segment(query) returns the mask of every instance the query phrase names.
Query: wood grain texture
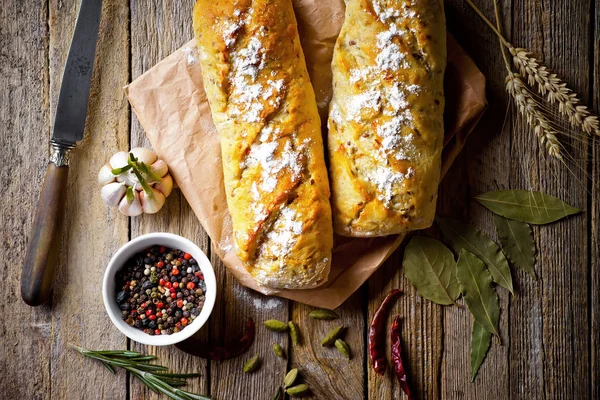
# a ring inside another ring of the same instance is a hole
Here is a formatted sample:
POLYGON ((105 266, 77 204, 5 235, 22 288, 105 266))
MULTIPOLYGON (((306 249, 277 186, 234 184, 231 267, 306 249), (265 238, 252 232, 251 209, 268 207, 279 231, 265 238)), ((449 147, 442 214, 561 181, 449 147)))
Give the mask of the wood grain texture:
POLYGON ((69 166, 57 166, 50 162, 47 167, 34 218, 23 269, 21 283, 21 296, 28 305, 39 306, 49 299, 58 266, 62 236, 62 228, 65 215, 65 204, 67 196, 67 187, 69 166))
POLYGON ((312 319, 308 314, 315 308, 295 302, 292 308, 292 319, 299 325, 302 336, 302 342, 297 346, 291 346, 289 351, 291 364, 289 368, 296 368, 300 370, 305 383, 311 388, 312 398, 317 399, 329 398, 354 400, 363 398, 365 391, 364 375, 365 343, 364 298, 364 289, 360 289, 341 306, 334 311, 339 315, 338 319, 329 321, 312 319), (348 360, 333 347, 323 347, 320 343, 329 331, 340 325, 344 325, 347 329, 343 338, 350 347, 352 359, 348 360))
MULTIPOLYGON (((472 319, 466 308, 438 306, 421 298, 403 276, 401 247, 370 280, 339 309, 338 321, 315 321, 307 317, 311 307, 261 295, 240 286, 216 257, 208 239, 179 190, 175 190, 159 214, 128 219, 101 203, 95 173, 115 151, 149 144, 137 119, 130 112, 121 87, 192 38, 191 11, 194 1, 167 2, 160 0, 105 0, 84 140, 72 157, 62 254, 52 302, 39 308, 29 308, 20 300, 18 279, 46 162, 50 127, 79 2, 75 0, 32 1, 25 8, 17 0, 8 0, 0 8, 0 83, 4 89, 0 95, 0 150, 5 164, 0 171, 3 229, 0 233, 4 253, 17 258, 0 257, 9 299, 0 308, 6 317, 0 321, 0 336, 6 344, 0 358, 0 398, 83 398, 132 399, 161 398, 121 372, 114 377, 99 365, 67 349, 68 342, 92 348, 132 348, 159 356, 159 361, 177 371, 201 372, 202 378, 190 382, 189 390, 212 395, 214 399, 270 399, 289 368, 299 367, 315 399, 405 399, 389 367, 385 377, 376 376, 368 364, 365 334, 373 314, 388 290, 399 287, 405 291, 391 310, 387 328, 394 314, 402 314, 402 339, 409 380, 419 399, 600 399, 600 174, 600 139, 561 138, 572 160, 566 167, 546 159, 544 151, 513 109, 504 90, 505 70, 496 38, 463 0, 446 1, 449 28, 487 77, 489 109, 440 188, 439 213, 470 222, 496 240, 491 213, 472 200, 473 195, 498 188, 536 189, 554 195, 587 212, 554 224, 534 228, 537 251, 536 280, 513 268, 516 295, 512 297, 500 288, 502 344, 495 340, 474 384, 469 382, 469 350, 472 319), (107 320, 100 294, 102 273, 112 253, 130 238, 153 231, 169 231, 188 237, 206 251, 215 265, 219 290, 215 312, 199 336, 222 344, 240 335, 247 317, 255 319, 258 339, 248 353, 237 359, 209 363, 172 348, 156 348, 129 343, 107 320), (354 357, 349 363, 335 350, 320 347, 321 336, 339 322, 350 327, 346 337, 354 357), (287 334, 269 332, 262 324, 264 319, 296 320, 302 334, 301 346, 292 346, 287 334), (257 353, 263 361, 262 369, 249 376, 241 372, 244 362, 257 353), (272 353, 273 342, 286 348, 288 359, 280 360, 272 353)), ((600 104, 600 1, 501 0, 503 29, 514 45, 528 47, 597 110, 600 104)), ((475 0, 487 16, 493 17, 493 2, 475 0)), ((435 227, 422 234, 443 238, 435 227)), ((389 360, 389 335, 386 330, 386 352, 389 360)))
MULTIPOLYGON (((131 22, 131 79, 133 80, 193 37, 191 26, 191 11, 194 2, 189 0, 177 2, 130 0, 131 22)), ((159 231, 176 233, 190 239, 208 254, 209 241, 207 236, 179 190, 174 190, 167 200, 163 209, 158 214, 144 215, 131 219, 130 234, 132 239, 142 234, 159 231)), ((178 372, 192 372, 202 374, 200 378, 190 380, 185 389, 192 392, 204 394, 208 393, 208 365, 206 361, 186 354, 173 347, 152 347, 131 342, 130 347, 142 352, 156 355, 162 364, 178 372)), ((130 148, 142 146, 151 148, 143 129, 133 113, 130 136, 130 148)), ((135 378, 131 378, 130 399, 145 398, 158 399, 164 397, 151 392, 135 378)), ((201 332, 198 337, 205 337, 205 333, 201 332)))
MULTIPOLYGON (((507 101, 504 90, 505 69, 499 49, 498 39, 476 15, 464 1, 452 1, 447 9, 450 28, 467 51, 474 55, 474 61, 486 76, 489 107, 477 128, 471 135, 465 151, 442 184, 438 213, 442 215, 451 215, 475 226, 485 234, 495 239, 492 214, 472 200, 472 196, 502 187, 508 188, 508 173, 506 164, 510 157, 509 143, 506 139, 510 134, 510 126, 504 125, 506 114, 507 101), (468 25, 459 21, 470 20, 468 25)), ((472 317, 466 308, 448 307, 444 308, 444 351, 441 384, 442 397, 450 399, 463 398, 506 398, 509 389, 507 357, 509 332, 508 315, 509 293, 502 288, 497 288, 501 308, 499 330, 503 345, 495 338, 475 381, 470 384, 470 353, 472 317)), ((486 15, 493 16, 493 3, 476 1, 486 15)), ((499 2, 505 6, 501 11, 502 19, 510 21, 510 2, 499 2)), ((513 282, 516 277, 513 270, 513 282)))
POLYGON ((264 327, 263 322, 269 319, 276 319, 287 322, 289 315, 287 300, 274 297, 268 297, 241 286, 212 252, 211 259, 215 269, 219 290, 215 307, 210 319, 210 339, 215 343, 222 344, 238 338, 241 334, 247 318, 252 317, 256 325, 256 339, 248 352, 237 358, 220 362, 210 362, 210 394, 216 399, 236 399, 271 398, 282 381, 287 371, 287 361, 276 357, 272 349, 274 343, 279 343, 289 353, 289 334, 273 332, 264 327), (259 355, 262 365, 259 370, 251 374, 243 374, 242 367, 253 355, 259 355))
POLYGON ((391 308, 388 316, 385 330, 387 370, 384 376, 377 375, 373 370, 369 362, 367 352, 364 363, 367 370, 368 386, 368 399, 400 399, 404 398, 393 372, 390 362, 390 348, 389 327, 394 316, 398 314, 402 316, 402 347, 408 378, 417 398, 437 398, 441 397, 439 382, 441 373, 443 348, 442 339, 442 318, 443 308, 421 298, 401 272, 402 256, 404 245, 372 276, 368 283, 368 312, 366 322, 368 335, 368 327, 372 320, 374 314, 389 291, 396 288, 401 288, 404 292, 391 308))
POLYGON ((48 99, 48 35, 47 27, 48 9, 45 1, 30 2, 29 8, 22 9, 20 2, 4 2, 0 8, 0 84, 0 124, 3 128, 0 134, 0 152, 4 163, 0 170, 0 181, 3 185, 0 215, 3 225, 0 235, 2 254, 0 265, 5 281, 5 300, 0 306, 1 314, 11 317, 0 320, 0 337, 6 347, 0 356, 0 393, 8 398, 42 399, 50 392, 50 351, 52 332, 50 308, 46 306, 31 308, 21 301, 19 283, 22 265, 33 220, 32 216, 36 206, 48 157, 49 122, 48 99))
MULTIPOLYGON (((587 232, 589 214, 534 229, 534 235, 539 253, 537 260, 538 281, 523 289, 523 302, 516 298, 511 307, 511 326, 515 327, 515 339, 510 343, 511 369, 511 395, 520 398, 543 397, 548 398, 589 398, 588 307, 588 238, 587 232), (528 330, 538 340, 527 339, 528 330)), ((513 16, 514 42, 528 48, 553 69, 586 101, 589 87, 589 33, 588 0, 566 2, 523 2, 516 5, 513 16)), ((511 171, 511 187, 532 188, 558 197, 579 208, 587 209, 586 177, 585 173, 588 146, 585 141, 561 137, 565 150, 576 162, 566 164, 572 172, 560 164, 547 158, 544 150, 537 146, 535 137, 519 123, 513 125, 511 154, 521 161, 523 168, 511 171)), ((522 282, 530 283, 530 279, 523 278, 522 282)), ((584 134, 574 133, 581 139, 584 134)))
MULTIPOLYGON (((101 293, 101 283, 105 266, 114 252, 127 240, 127 220, 115 210, 108 210, 98 194, 97 172, 107 159, 127 138, 128 123, 127 104, 120 87, 128 81, 128 64, 122 62, 122 55, 129 52, 127 27, 117 22, 128 18, 128 8, 119 1, 104 1, 90 94, 84 139, 72 153, 66 206, 67 214, 59 267, 52 302, 52 348, 49 356, 51 364, 51 397, 64 398, 94 393, 116 399, 125 397, 125 373, 114 377, 100 366, 68 348, 68 344, 72 343, 89 348, 124 348, 125 340, 115 327, 108 324, 101 293), (81 379, 81 371, 89 371, 85 379, 81 379)), ((62 75, 80 2, 72 1, 51 1, 49 22, 50 36, 50 108, 54 112, 59 92, 62 75)))
MULTIPOLYGON (((589 354, 590 358, 589 376, 590 398, 600 398, 600 297, 597 293, 600 293, 600 143, 600 138, 598 138, 590 151, 591 162, 587 169, 591 174, 591 181, 588 186, 591 192, 588 207, 590 217, 588 226, 589 232, 590 253, 588 281, 588 293, 590 316, 589 322, 590 330, 589 354)), ((591 66, 590 75, 591 82, 590 91, 591 95, 590 102, 596 112, 600 114, 600 61, 600 14, 600 0, 591 0, 589 13, 591 17, 592 31, 593 36, 591 40, 592 45, 589 65, 591 66)))

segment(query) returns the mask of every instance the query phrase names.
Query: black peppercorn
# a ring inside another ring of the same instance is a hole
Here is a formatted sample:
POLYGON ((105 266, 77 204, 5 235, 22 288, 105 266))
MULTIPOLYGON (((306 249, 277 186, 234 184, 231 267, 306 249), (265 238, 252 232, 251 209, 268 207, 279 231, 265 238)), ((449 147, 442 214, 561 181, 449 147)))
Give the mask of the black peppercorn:
POLYGON ((127 299, 127 293, 124 291, 122 291, 117 294, 116 299, 117 303, 122 303, 126 301, 127 299))
POLYGON ((154 286, 152 282, 150 280, 146 280, 143 284, 141 289, 144 291, 150 289, 154 286))

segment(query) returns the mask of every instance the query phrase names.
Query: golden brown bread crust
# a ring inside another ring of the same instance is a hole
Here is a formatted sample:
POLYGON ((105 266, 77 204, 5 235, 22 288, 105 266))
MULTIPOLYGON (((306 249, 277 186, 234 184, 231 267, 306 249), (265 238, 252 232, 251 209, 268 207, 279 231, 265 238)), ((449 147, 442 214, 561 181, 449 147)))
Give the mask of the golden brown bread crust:
POLYGON ((300 43, 291 0, 197 0, 193 17, 205 87, 215 125, 220 135, 228 206, 232 219, 236 254, 259 284, 275 288, 311 288, 324 283, 329 273, 333 238, 328 181, 318 112, 313 89, 310 83, 300 43))
POLYGON ((346 18, 335 47, 332 65, 333 73, 333 97, 330 107, 328 140, 334 228, 340 235, 364 237, 389 235, 429 227, 433 221, 438 188, 443 138, 443 77, 446 61, 445 20, 442 0, 347 0, 346 18))

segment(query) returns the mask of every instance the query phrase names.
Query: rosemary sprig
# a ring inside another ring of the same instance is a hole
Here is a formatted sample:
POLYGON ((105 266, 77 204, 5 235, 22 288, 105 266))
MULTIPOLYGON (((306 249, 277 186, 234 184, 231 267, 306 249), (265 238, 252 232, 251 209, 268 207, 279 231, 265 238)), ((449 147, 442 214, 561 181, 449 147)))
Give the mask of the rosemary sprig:
POLYGON ((119 367, 128 371, 144 383, 148 388, 157 393, 161 393, 175 400, 210 400, 210 397, 192 393, 176 388, 187 384, 186 379, 200 376, 200 374, 194 373, 185 374, 167 373, 168 368, 162 365, 148 364, 157 358, 151 354, 145 356, 138 352, 123 350, 89 350, 75 345, 71 345, 72 348, 87 357, 98 360, 112 373, 116 373, 115 367, 119 367))

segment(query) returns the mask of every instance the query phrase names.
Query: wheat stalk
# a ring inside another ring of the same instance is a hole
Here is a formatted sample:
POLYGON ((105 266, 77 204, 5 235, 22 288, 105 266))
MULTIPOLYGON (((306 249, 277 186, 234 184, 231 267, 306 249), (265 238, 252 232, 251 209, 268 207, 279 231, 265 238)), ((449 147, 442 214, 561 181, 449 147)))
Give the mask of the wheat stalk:
POLYGON ((506 89, 513 98, 521 114, 526 120, 538 138, 540 144, 545 145, 549 155, 558 159, 562 159, 560 148, 560 143, 557 138, 558 132, 553 128, 551 123, 540 109, 538 103, 531 95, 521 77, 518 73, 509 72, 506 79, 506 89))
POLYGON ((498 10, 496 0, 494 0, 494 7, 498 24, 496 28, 471 0, 466 1, 499 38, 502 54, 508 74, 506 80, 506 90, 514 100, 520 112, 538 138, 541 144, 545 146, 550 156, 562 160, 561 147, 557 135, 566 133, 559 131, 553 127, 559 125, 553 120, 538 98, 534 96, 525 83, 524 78, 531 87, 536 88, 539 92, 552 105, 557 103, 560 115, 566 116, 571 126, 576 129, 580 128, 586 133, 600 136, 600 127, 598 118, 578 99, 576 94, 561 80, 527 50, 522 48, 517 48, 504 38, 500 31, 498 10), (514 64, 519 73, 514 73, 506 55, 504 47, 510 52, 514 64))
POLYGON ((555 73, 551 73, 549 69, 531 55, 526 49, 513 47, 508 41, 505 45, 513 57, 513 62, 519 71, 523 76, 527 76, 528 84, 533 87, 537 87, 539 92, 542 96, 546 96, 550 104, 558 103, 558 108, 561 115, 566 115, 569 119, 570 123, 582 128, 587 134, 594 134, 600 136, 600 127, 598 117, 591 112, 586 106, 582 104, 575 93, 567 87, 567 84, 560 80, 555 73))

